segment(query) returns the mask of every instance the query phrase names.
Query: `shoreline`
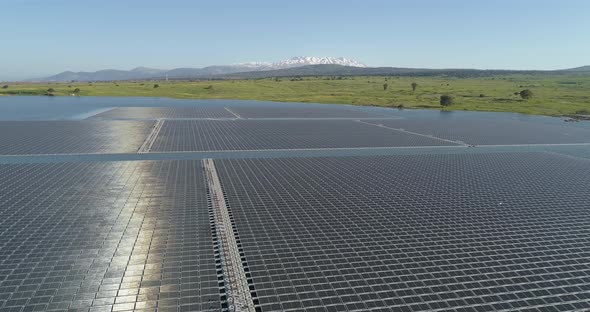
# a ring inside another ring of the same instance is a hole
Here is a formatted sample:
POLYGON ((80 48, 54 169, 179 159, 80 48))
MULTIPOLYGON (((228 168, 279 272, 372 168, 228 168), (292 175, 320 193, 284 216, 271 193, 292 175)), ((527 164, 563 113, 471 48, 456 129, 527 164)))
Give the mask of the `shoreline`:
MULTIPOLYGON (((519 114, 529 116, 535 116, 559 118, 567 118, 565 121, 569 122, 590 121, 590 117, 586 116, 576 116, 576 114, 546 114, 522 112, 515 111, 501 110, 470 109, 460 108, 455 109, 447 107, 442 108, 430 107, 426 105, 406 106, 402 107, 370 104, 346 103, 309 102, 282 100, 278 99, 268 100, 264 100, 253 98, 248 99, 238 98, 224 98, 180 97, 168 96, 164 95, 160 96, 148 96, 126 95, 90 95, 84 96, 78 95, 74 97, 117 97, 142 98, 150 98, 154 99, 159 98, 178 100, 213 100, 244 101, 257 101, 266 102, 289 103, 314 104, 325 105, 347 105, 359 107, 368 107, 398 110, 423 110, 444 112, 446 111, 451 112, 456 111, 490 113, 496 113, 519 114)), ((72 95, 56 94, 50 96, 46 95, 26 94, 0 94, 0 96, 13 97, 73 97, 72 95)))
POLYGON ((585 119, 576 116, 590 115, 590 76, 540 76, 509 75, 484 78, 414 77, 390 77, 380 76, 358 77, 314 77, 244 80, 178 81, 128 81, 106 82, 26 83, 15 83, 0 91, 0 96, 70 96, 78 88, 80 97, 94 96, 99 97, 135 97, 201 100, 250 100, 293 103, 339 104, 394 109, 419 109, 444 111, 504 112, 531 115, 585 119), (452 96, 454 103, 449 107, 442 107, 439 103, 442 95, 452 96), (532 98, 523 99, 520 95, 520 91, 528 87, 533 93, 532 98), (411 85, 417 82, 418 88, 413 90, 411 85))

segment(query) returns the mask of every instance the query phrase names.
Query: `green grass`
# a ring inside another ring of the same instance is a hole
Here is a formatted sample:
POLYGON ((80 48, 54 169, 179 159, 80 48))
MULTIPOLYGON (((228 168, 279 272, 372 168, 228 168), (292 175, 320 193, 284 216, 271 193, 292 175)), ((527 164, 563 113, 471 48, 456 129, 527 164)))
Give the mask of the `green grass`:
POLYGON ((54 95, 70 95, 76 87, 81 89, 80 96, 137 96, 206 99, 238 99, 298 102, 336 103, 393 107, 441 109, 439 102, 440 95, 446 94, 454 97, 454 105, 443 109, 450 110, 495 111, 545 115, 568 115, 583 111, 590 111, 590 75, 579 75, 574 74, 545 76, 535 75, 516 75, 482 78, 408 77, 345 77, 340 80, 329 80, 325 78, 307 77, 300 81, 293 81, 289 78, 276 79, 243 80, 146 82, 90 83, 58 83, 44 84, 22 83, 11 84, 5 89, 0 89, 0 94, 27 95, 43 95, 49 87, 55 90, 54 95), (534 96, 531 100, 523 100, 516 93, 524 89, 533 90, 534 96), (413 92, 410 85, 414 81, 418 83, 417 91, 413 92), (384 82, 388 84, 387 90, 382 89, 384 82), (154 88, 156 82, 160 87, 154 88))

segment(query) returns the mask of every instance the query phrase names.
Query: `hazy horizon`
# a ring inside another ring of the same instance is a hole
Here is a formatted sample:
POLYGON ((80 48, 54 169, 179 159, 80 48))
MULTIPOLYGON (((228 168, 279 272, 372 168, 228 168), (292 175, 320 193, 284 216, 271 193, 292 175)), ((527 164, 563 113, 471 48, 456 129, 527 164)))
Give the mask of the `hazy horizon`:
POLYGON ((0 40, 4 55, 0 62, 0 80, 17 80, 49 76, 65 71, 93 71, 105 69, 129 70, 138 67, 169 69, 181 67, 201 67, 259 61, 277 61, 297 56, 328 56, 354 59, 373 67, 382 66, 424 68, 455 68, 547 70, 571 68, 590 64, 590 42, 585 39, 590 22, 585 15, 590 9, 590 2, 580 0, 564 2, 523 0, 518 2, 502 0, 490 4, 464 0, 438 1, 368 1, 350 4, 337 1, 281 3, 262 1, 212 3, 139 1, 82 3, 62 0, 52 2, 33 0, 7 3, 3 7, 8 14, 1 19, 0 26, 7 30, 0 40))

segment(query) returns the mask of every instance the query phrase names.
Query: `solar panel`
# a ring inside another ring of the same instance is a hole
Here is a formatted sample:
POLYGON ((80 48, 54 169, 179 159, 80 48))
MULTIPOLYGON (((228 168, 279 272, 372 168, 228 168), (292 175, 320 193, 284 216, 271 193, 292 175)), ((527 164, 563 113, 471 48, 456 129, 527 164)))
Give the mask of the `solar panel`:
POLYGON ((525 144, 553 144, 576 143, 590 143, 590 129, 563 124, 524 121, 522 120, 494 118, 446 119, 419 119, 371 120, 365 121, 374 124, 381 124, 388 127, 398 128, 451 140, 462 141, 469 144, 482 145, 525 144))
POLYGON ((0 201, 0 311, 121 311, 125 310, 178 311, 229 311, 233 304, 250 311, 308 311, 590 311, 590 178, 589 145, 517 145, 590 142, 589 127, 536 119, 518 120, 506 118, 449 118, 427 114, 392 111, 388 114, 417 117, 409 119, 374 119, 382 114, 354 107, 220 102, 199 107, 121 107, 96 115, 94 120, 68 121, 0 122, 0 201), (468 148, 459 141, 479 145, 503 145, 468 148), (99 119, 138 119, 118 121, 99 119))
POLYGON ((149 310, 216 311, 221 310, 219 287, 215 262, 205 177, 200 161, 164 161, 160 162, 103 162, 75 164, 0 165, 0 282, 0 311, 78 310, 91 311, 149 310))
POLYGON ((266 311, 519 311, 526 307, 531 311, 565 311, 590 309, 590 214, 588 208, 590 163, 586 160, 545 153, 518 154, 428 155, 368 157, 302 158, 217 160, 216 165, 247 261, 253 287, 256 291, 259 309, 266 311))
POLYGON ((223 107, 122 107, 120 108, 115 108, 105 112, 93 116, 93 118, 114 119, 137 119, 180 118, 235 118, 235 116, 223 107))
POLYGON ((167 120, 162 127, 150 150, 154 152, 185 151, 247 150, 280 149, 367 147, 431 146, 454 146, 459 145, 446 141, 377 127, 349 120, 229 120, 225 121, 213 120, 195 120, 189 121, 167 120))
POLYGON ((52 154, 83 153, 134 153, 138 150, 150 132, 154 122, 148 121, 83 121, 0 121, 0 155, 52 154))
POLYGON ((298 104, 300 105, 275 104, 277 105, 257 106, 235 106, 230 109, 244 118, 362 118, 383 117, 384 115, 374 112, 369 112, 340 105, 336 105, 332 106, 328 105, 315 106, 298 104))

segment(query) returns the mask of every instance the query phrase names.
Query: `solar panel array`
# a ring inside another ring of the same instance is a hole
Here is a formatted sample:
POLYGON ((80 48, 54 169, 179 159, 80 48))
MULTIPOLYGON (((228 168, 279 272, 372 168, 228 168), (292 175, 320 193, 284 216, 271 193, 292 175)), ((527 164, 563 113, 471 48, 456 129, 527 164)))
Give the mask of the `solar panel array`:
POLYGON ((502 118, 447 118, 387 111, 389 117, 406 116, 410 119, 382 119, 386 114, 344 106, 227 104, 228 108, 208 104, 200 107, 118 107, 81 121, 0 122, 0 157, 5 164, 0 166, 0 311, 228 311, 236 290, 252 291, 246 298, 261 311, 590 311, 590 145, 521 146, 517 144, 590 143, 590 128, 583 125, 502 118), (225 157, 207 163, 208 177, 199 157, 225 157), (511 145, 503 146, 467 147, 459 141, 477 145, 511 145), (43 154, 97 153, 93 155, 43 155, 43 154), (121 121, 105 119, 138 119, 121 121))
POLYGON ((590 128, 573 127, 566 124, 553 124, 510 119, 498 119, 419 119, 373 120, 366 121, 375 124, 381 124, 388 127, 399 128, 423 134, 431 135, 441 138, 457 141, 462 141, 469 144, 484 145, 523 144, 553 144, 576 143, 590 143, 590 128))
POLYGON ((150 151, 155 152, 184 151, 248 150, 322 148, 371 147, 420 146, 452 146, 456 144, 435 139, 377 127, 349 120, 262 120, 228 120, 224 121, 210 120, 172 121, 168 120, 163 125, 150 151))
POLYGON ((124 310, 197 311, 219 311, 221 306, 209 216, 205 176, 200 161, 164 161, 160 162, 102 162, 78 164, 0 165, 0 296, 0 311, 120 311, 124 310))
POLYGON ((261 311, 569 311, 590 309, 590 215, 588 203, 590 196, 590 167, 588 161, 543 153, 517 154, 441 155, 321 158, 220 160, 216 162, 229 207, 233 215, 261 311))
POLYGON ((245 118, 365 118, 384 117, 384 115, 376 113, 358 110, 340 105, 324 105, 320 106, 304 105, 291 106, 278 104, 271 107, 261 106, 236 106, 231 108, 232 111, 245 118))
POLYGON ((122 107, 120 108, 114 108, 108 111, 93 116, 93 118, 114 119, 120 118, 123 119, 147 119, 170 118, 234 118, 236 117, 223 107, 122 107))
POLYGON ((52 154, 81 153, 133 153, 138 150, 151 130, 154 122, 148 121, 0 121, 0 155, 52 154))

